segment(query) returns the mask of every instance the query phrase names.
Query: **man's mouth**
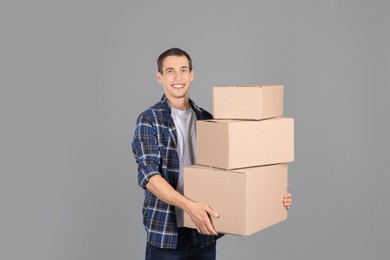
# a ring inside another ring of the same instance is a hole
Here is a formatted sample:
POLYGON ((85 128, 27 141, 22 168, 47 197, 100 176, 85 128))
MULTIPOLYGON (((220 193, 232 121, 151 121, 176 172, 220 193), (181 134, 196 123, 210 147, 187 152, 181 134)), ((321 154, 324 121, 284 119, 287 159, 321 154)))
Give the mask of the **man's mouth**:
POLYGON ((178 89, 181 88, 182 88, 186 85, 184 84, 172 84, 171 86, 174 88, 178 89))

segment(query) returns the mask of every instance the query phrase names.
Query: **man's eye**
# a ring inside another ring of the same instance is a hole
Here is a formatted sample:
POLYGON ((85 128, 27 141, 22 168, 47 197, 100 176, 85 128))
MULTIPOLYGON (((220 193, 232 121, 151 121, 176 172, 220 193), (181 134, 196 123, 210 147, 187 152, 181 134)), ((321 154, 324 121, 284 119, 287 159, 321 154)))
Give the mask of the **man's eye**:
POLYGON ((183 74, 184 73, 188 72, 188 70, 186 69, 182 69, 183 74))
POLYGON ((168 70, 167 72, 168 74, 172 74, 173 72, 173 70, 168 70))

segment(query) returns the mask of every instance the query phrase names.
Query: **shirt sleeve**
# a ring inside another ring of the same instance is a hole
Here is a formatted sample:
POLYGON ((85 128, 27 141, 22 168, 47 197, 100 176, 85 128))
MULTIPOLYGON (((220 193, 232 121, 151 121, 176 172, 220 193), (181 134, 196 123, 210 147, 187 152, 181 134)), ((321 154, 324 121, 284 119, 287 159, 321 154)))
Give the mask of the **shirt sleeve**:
POLYGON ((148 117, 144 115, 140 115, 137 121, 136 127, 134 133, 134 137, 132 145, 132 149, 138 166, 138 184, 144 189, 146 189, 146 186, 152 176, 160 175, 159 169, 160 159, 160 153, 157 141, 156 132, 150 121, 148 117))

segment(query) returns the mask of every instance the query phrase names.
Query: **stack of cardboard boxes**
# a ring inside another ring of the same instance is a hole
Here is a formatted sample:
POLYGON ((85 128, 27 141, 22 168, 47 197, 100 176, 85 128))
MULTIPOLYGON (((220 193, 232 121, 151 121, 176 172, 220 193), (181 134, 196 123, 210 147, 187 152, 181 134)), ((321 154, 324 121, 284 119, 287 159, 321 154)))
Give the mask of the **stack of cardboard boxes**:
MULTIPOLYGON (((242 235, 249 235, 282 221, 287 218, 287 211, 283 206, 282 199, 287 190, 287 163, 294 161, 294 122, 292 118, 283 117, 283 103, 284 85, 243 85, 235 86, 213 87, 213 110, 214 120, 197 121, 197 164, 184 168, 184 195, 195 201, 205 202, 220 214, 220 218, 212 219, 213 225, 218 232, 242 235)), ((184 220, 184 226, 195 228, 190 216, 185 213, 184 220)))

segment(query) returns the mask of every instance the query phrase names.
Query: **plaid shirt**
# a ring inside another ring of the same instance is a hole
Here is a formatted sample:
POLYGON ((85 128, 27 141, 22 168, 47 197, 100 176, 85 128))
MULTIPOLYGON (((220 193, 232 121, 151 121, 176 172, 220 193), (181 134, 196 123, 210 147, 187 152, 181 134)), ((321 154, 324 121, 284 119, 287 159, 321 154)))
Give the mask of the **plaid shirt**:
MULTIPOLYGON (((161 175, 172 187, 176 189, 179 175, 179 160, 177 150, 177 136, 175 126, 171 114, 171 109, 168 101, 164 95, 159 102, 138 116, 132 147, 136 162, 138 163, 138 183, 145 191, 144 201, 142 213, 144 226, 147 233, 147 241, 153 245, 162 248, 176 248, 178 237, 178 230, 176 220, 175 207, 166 203, 147 190, 146 186, 151 177, 157 175, 161 175)), ((203 109, 198 107, 191 99, 190 104, 196 115, 197 120, 211 119, 212 115, 203 109)), ((204 247, 214 242, 217 236, 213 236, 201 235, 201 246, 204 247)))

